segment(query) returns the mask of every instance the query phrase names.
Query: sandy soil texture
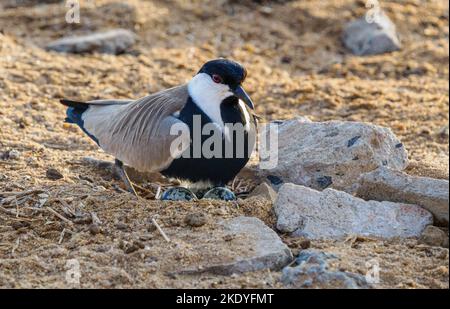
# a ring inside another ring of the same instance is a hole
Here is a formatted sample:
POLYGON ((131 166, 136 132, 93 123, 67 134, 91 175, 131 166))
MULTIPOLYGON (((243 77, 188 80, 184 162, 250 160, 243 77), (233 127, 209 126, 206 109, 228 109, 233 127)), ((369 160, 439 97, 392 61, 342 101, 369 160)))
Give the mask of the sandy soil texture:
MULTIPOLYGON (((0 209, 0 287, 68 287, 65 277, 68 259, 79 259, 82 274, 80 287, 211 287, 262 288, 281 287, 280 272, 263 271, 232 276, 210 275, 175 275, 169 270, 177 263, 189 263, 209 255, 189 243, 189 233, 207 233, 219 220, 244 215, 256 216, 271 226, 275 223, 270 203, 256 199, 241 200, 236 203, 215 202, 165 203, 151 200, 158 180, 140 183, 149 198, 140 202, 124 191, 121 182, 114 179, 109 172, 83 163, 84 156, 112 160, 77 128, 63 123, 66 114, 58 99, 135 98, 188 81, 205 61, 219 56, 232 58, 244 64, 249 73, 245 86, 256 105, 256 111, 267 120, 288 119, 300 114, 317 121, 336 119, 370 122, 391 128, 404 144, 412 161, 407 171, 411 174, 448 179, 449 141, 449 44, 448 1, 382 1, 382 7, 396 24, 403 44, 401 51, 370 57, 354 57, 342 45, 340 37, 344 24, 366 13, 365 1, 345 0, 314 1, 156 0, 131 0, 126 2, 110 0, 81 1, 81 24, 68 24, 65 20, 66 8, 61 1, 21 1, 5 0, 0 2, 0 193, 36 190, 15 199, 15 205, 3 205, 0 209), (119 27, 129 29, 138 34, 140 40, 129 53, 116 56, 99 54, 67 55, 43 50, 48 42, 63 36, 87 33, 119 27), (187 226, 183 219, 188 213, 201 212, 207 217, 207 224, 196 228, 187 226), (176 242, 168 245, 149 222, 155 215, 164 229, 176 242), (53 181, 47 174, 52 167, 64 177, 53 181), (92 214, 100 219, 99 230, 92 225, 92 214), (40 202, 45 202, 40 211, 34 208, 40 202), (75 224, 70 222, 75 212, 78 217, 75 224), (129 248, 130 241, 136 248, 129 248)), ((310 246, 340 256, 335 268, 363 274, 367 271, 365 263, 374 257, 380 261, 381 282, 377 287, 416 288, 449 288, 448 249, 424 245, 415 240, 350 238, 345 241, 313 241, 310 246)), ((249 190, 255 184, 242 177, 234 183, 237 190, 249 190)), ((301 242, 282 235, 283 240, 295 251, 302 248, 301 242)))

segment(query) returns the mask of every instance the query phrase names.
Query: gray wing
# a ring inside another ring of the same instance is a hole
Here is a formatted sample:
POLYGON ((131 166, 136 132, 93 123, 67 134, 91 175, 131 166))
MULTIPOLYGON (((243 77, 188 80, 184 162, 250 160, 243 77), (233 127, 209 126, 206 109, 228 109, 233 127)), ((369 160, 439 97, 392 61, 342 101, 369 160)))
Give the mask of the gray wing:
MULTIPOLYGON (((106 104, 107 101, 93 101, 82 117, 85 129, 97 138, 101 148, 118 159, 140 171, 160 171, 170 165, 174 158, 186 149, 181 147, 171 154, 171 145, 180 135, 171 135, 170 129, 175 125, 180 129, 189 131, 187 125, 171 115, 184 108, 189 96, 187 87, 183 85, 156 93, 128 103, 114 103, 106 104)), ((182 145, 189 145, 189 136, 183 136, 182 145)))

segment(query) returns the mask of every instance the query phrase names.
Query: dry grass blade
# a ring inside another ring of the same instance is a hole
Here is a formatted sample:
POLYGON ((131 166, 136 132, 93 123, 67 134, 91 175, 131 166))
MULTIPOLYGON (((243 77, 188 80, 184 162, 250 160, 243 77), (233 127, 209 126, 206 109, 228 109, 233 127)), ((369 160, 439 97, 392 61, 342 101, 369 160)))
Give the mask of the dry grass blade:
POLYGON ((0 207, 0 211, 8 215, 15 216, 17 216, 17 212, 12 210, 9 210, 1 206, 0 207))
POLYGON ((37 194, 44 193, 45 191, 41 189, 32 189, 34 190, 20 191, 14 191, 8 192, 10 191, 0 192, 0 196, 8 197, 12 197, 13 196, 17 198, 24 197, 22 196, 33 194, 37 194))
POLYGON ((66 230, 65 228, 64 228, 61 233, 60 236, 58 243, 59 244, 61 244, 64 238, 64 237, 66 230))
POLYGON ((152 222, 155 226, 159 232, 167 242, 171 242, 171 241, 154 218, 152 218, 152 222))
POLYGON ((49 211, 51 213, 57 217, 70 225, 73 225, 74 223, 63 216, 51 208, 47 206, 45 209, 49 211))
POLYGON ((157 190, 155 194, 155 200, 159 200, 161 196, 161 190, 162 192, 161 186, 158 186, 157 190))

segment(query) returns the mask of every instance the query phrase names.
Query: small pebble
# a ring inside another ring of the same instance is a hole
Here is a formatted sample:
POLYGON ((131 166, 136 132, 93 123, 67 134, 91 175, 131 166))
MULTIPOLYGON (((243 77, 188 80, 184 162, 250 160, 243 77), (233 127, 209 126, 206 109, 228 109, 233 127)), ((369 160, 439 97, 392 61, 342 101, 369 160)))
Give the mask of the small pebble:
POLYGON ((53 168, 48 168, 46 172, 46 177, 51 180, 58 180, 64 178, 64 177, 57 169, 53 168))
POLYGON ((449 126, 447 125, 445 126, 440 128, 438 132, 437 133, 440 138, 445 139, 449 139, 449 126))
POLYGON ((122 240, 119 245, 120 248, 127 254, 132 253, 140 249, 144 249, 145 247, 145 246, 141 241, 137 240, 131 241, 133 242, 124 241, 122 240))
POLYGON ((443 231, 437 227, 433 226, 427 226, 423 232, 419 240, 420 243, 429 245, 430 246, 441 246, 445 247, 446 243, 448 248, 448 235, 443 231))
POLYGON ((115 227, 119 230, 120 230, 124 231, 128 229, 128 225, 124 223, 120 222, 118 223, 116 223, 115 227))
POLYGON ((265 15, 271 15, 273 11, 273 9, 271 7, 267 6, 263 6, 261 7, 260 8, 260 12, 265 15))
POLYGON ((123 249, 123 251, 127 254, 129 254, 134 252, 140 249, 139 248, 135 243, 125 243, 123 249))
POLYGON ((12 227, 16 230, 18 230, 22 228, 30 226, 30 223, 26 221, 15 221, 12 223, 12 227))
POLYGON ((148 241, 152 239, 153 237, 153 235, 149 234, 142 234, 144 235, 140 235, 139 238, 142 241, 148 241))
POLYGON ((84 180, 89 182, 91 183, 95 182, 90 177, 82 175, 80 175, 77 177, 81 180, 84 180))
POLYGON ((12 150, 10 150, 7 154, 7 158, 11 160, 18 160, 20 157, 20 152, 14 149, 12 150))
POLYGON ((188 225, 194 227, 198 227, 202 226, 206 224, 207 220, 206 216, 202 213, 192 213, 185 216, 184 222, 188 225))
POLYGON ((308 239, 303 239, 299 242, 299 246, 303 249, 307 249, 311 247, 311 241, 308 239))
POLYGON ((228 242, 233 240, 236 236, 232 234, 228 234, 223 237, 224 241, 228 242))
POLYGON ((168 272, 164 274, 169 278, 173 280, 177 279, 177 275, 175 273, 171 272, 168 272))
POLYGON ((290 64, 292 62, 292 58, 288 56, 284 56, 281 58, 281 62, 285 64, 290 64))
POLYGON ((95 186, 93 189, 94 192, 101 192, 106 191, 106 188, 103 186, 95 186))
POLYGON ((93 235, 99 234, 101 231, 100 227, 96 224, 91 224, 89 227, 89 232, 93 235))
POLYGON ((153 222, 149 221, 147 230, 150 232, 152 232, 156 230, 157 229, 155 225, 154 226, 153 222))
POLYGON ((136 240, 132 243, 134 243, 134 246, 135 244, 138 248, 143 249, 145 248, 145 244, 141 241, 140 240, 136 240))
POLYGON ((92 223, 92 219, 91 215, 87 214, 82 214, 84 215, 77 216, 73 221, 74 223, 79 224, 88 224, 92 223))

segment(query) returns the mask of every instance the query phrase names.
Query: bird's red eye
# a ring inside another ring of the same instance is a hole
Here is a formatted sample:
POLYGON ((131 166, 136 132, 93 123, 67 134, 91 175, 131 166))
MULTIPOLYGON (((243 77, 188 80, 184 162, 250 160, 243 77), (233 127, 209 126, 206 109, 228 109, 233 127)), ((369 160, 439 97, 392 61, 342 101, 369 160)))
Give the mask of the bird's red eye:
POLYGON ((215 74, 212 76, 212 80, 216 83, 222 83, 222 81, 223 81, 221 76, 215 74))

